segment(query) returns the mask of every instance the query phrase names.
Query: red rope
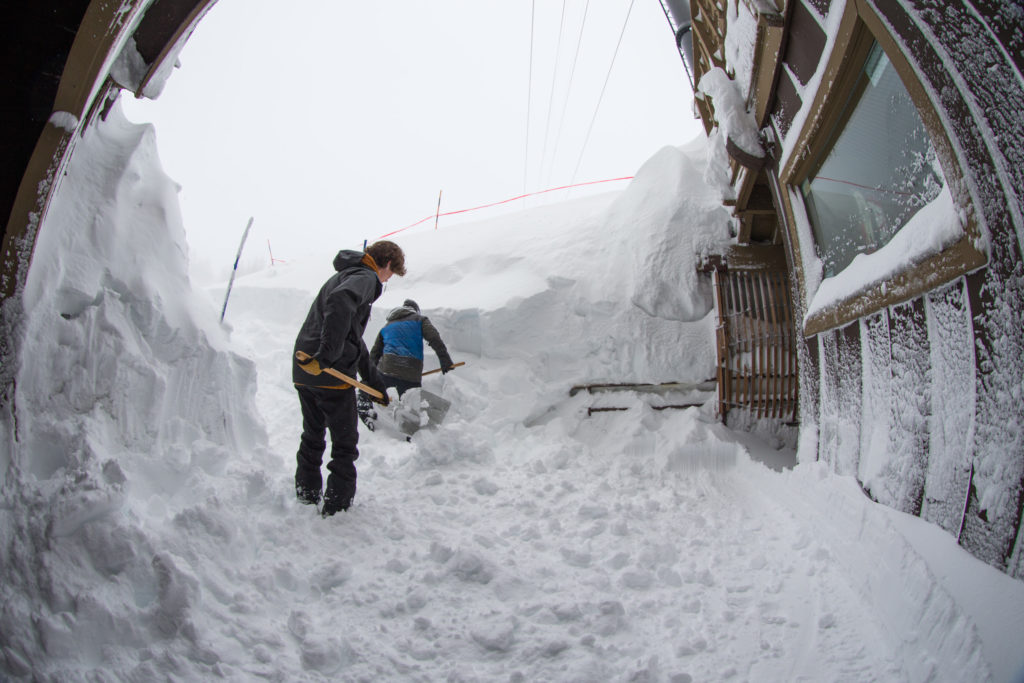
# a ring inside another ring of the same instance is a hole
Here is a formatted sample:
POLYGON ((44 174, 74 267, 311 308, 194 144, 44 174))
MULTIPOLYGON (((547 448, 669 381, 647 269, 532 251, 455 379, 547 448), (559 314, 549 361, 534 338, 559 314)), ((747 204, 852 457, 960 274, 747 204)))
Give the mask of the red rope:
POLYGON ((382 235, 377 239, 383 239, 412 228, 432 219, 436 219, 440 216, 450 216, 492 207, 511 202, 528 197, 571 188, 625 180, 631 180, 634 176, 625 176, 617 178, 579 183, 567 185, 519 195, 508 199, 474 207, 433 214, 404 227, 382 235))

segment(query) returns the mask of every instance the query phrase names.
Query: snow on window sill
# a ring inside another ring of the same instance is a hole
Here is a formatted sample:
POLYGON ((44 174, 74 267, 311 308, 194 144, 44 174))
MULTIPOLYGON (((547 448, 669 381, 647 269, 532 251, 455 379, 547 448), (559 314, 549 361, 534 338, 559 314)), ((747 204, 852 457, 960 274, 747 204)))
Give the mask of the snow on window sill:
POLYGON ((844 269, 836 275, 823 280, 810 300, 804 320, 805 326, 814 319, 877 286, 885 296, 888 281, 962 240, 965 236, 966 216, 955 205, 947 186, 937 197, 919 211, 885 246, 870 254, 860 254, 844 269))

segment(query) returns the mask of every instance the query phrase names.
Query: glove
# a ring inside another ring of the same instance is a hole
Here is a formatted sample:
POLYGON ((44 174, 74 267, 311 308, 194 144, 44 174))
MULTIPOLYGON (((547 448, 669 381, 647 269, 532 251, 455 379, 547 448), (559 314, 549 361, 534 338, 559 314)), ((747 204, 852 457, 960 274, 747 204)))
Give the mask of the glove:
POLYGON ((446 374, 450 371, 454 369, 454 365, 449 363, 441 368, 441 370, 442 374, 446 374))
POLYGON ((310 356, 304 361, 297 361, 301 370, 313 375, 319 375, 322 371, 319 360, 316 356, 310 356))
POLYGON ((368 395, 372 401, 379 404, 384 407, 388 407, 390 400, 387 393, 386 388, 381 387, 377 389, 382 395, 381 399, 375 396, 368 395))

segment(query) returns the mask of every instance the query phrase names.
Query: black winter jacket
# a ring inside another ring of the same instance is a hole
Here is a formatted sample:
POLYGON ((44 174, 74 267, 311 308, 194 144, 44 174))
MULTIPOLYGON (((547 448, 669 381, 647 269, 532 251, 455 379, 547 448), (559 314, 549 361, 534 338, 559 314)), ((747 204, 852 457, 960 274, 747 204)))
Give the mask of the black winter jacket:
POLYGON ((372 303, 380 296, 383 287, 377 275, 376 265, 370 256, 359 251, 343 250, 338 252, 333 263, 336 272, 322 287, 313 302, 296 339, 293 352, 293 382, 298 385, 325 387, 337 387, 344 383, 325 373, 315 376, 302 370, 294 356, 294 351, 303 351, 318 359, 322 367, 331 367, 354 378, 357 372, 365 383, 375 388, 380 388, 384 385, 378 371, 369 361, 369 355, 362 337, 369 318, 372 303))

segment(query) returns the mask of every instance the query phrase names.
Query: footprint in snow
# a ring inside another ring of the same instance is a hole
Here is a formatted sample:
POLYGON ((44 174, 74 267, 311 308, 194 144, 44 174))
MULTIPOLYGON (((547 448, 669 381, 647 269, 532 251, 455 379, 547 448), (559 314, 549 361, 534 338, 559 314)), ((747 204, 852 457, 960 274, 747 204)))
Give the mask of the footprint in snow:
POLYGON ((645 590, 651 587, 655 580, 653 575, 649 572, 640 570, 642 571, 630 571, 624 572, 620 579, 620 583, 624 587, 636 590, 645 590))
POLYGON ((599 505, 591 505, 582 505, 579 509, 578 516, 583 519, 588 519, 595 520, 604 518, 609 515, 608 509, 606 507, 599 505))
POLYGON ((486 651, 500 653, 506 653, 514 647, 514 637, 517 627, 517 621, 511 617, 502 617, 497 619, 484 621, 475 625, 470 631, 471 638, 486 651))
POLYGON ((318 569, 311 575, 310 579, 311 585, 317 589, 322 593, 326 593, 343 584, 349 580, 353 574, 353 570, 349 565, 339 562, 333 562, 318 569))
POLYGON ((354 661, 355 653, 347 642, 334 638, 305 641, 301 649, 301 660, 304 668, 328 675, 332 674, 354 661))
POLYGON ((592 560, 591 553, 576 551, 567 548, 563 548, 559 551, 566 563, 572 566, 581 568, 590 567, 592 560))
POLYGON ((474 490, 480 495, 484 495, 491 496, 495 494, 499 491, 499 487, 493 482, 485 478, 478 478, 473 483, 474 490))

